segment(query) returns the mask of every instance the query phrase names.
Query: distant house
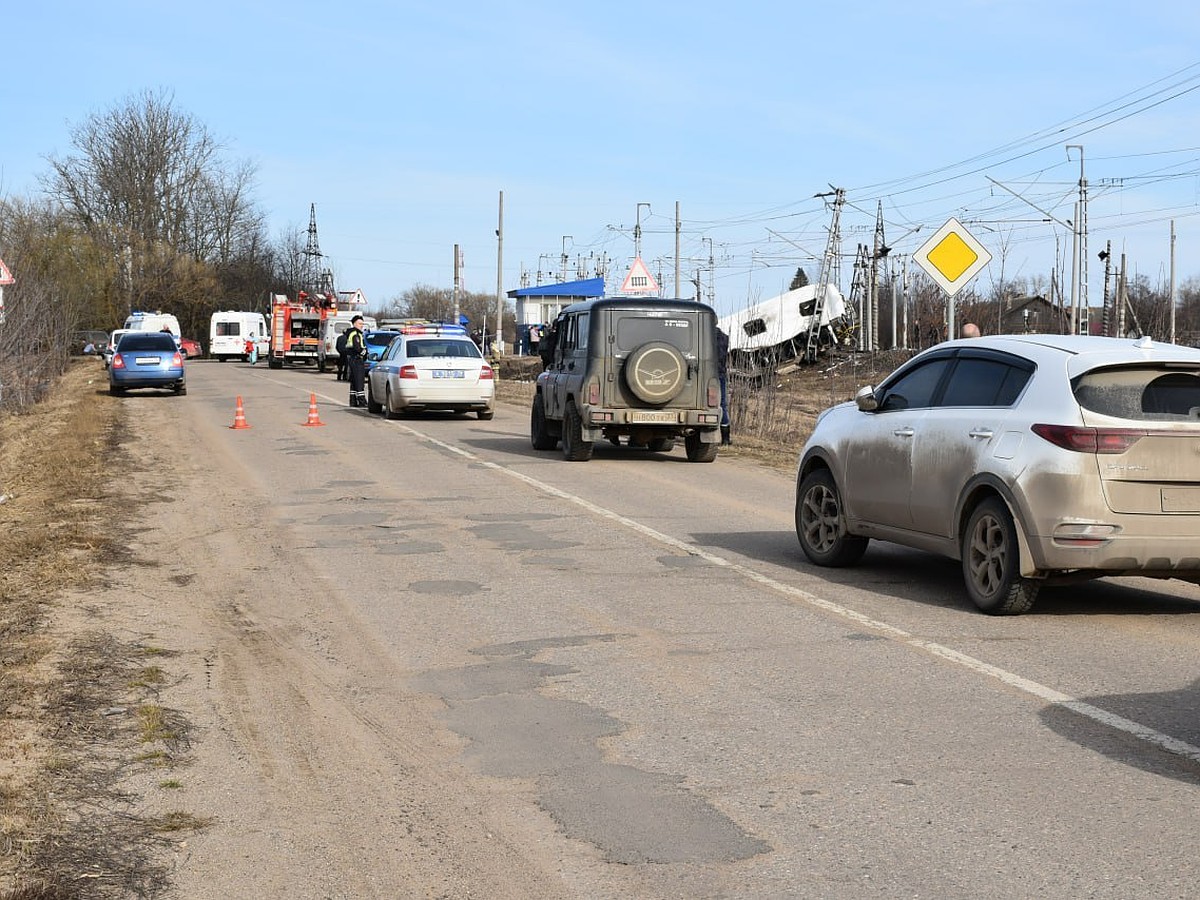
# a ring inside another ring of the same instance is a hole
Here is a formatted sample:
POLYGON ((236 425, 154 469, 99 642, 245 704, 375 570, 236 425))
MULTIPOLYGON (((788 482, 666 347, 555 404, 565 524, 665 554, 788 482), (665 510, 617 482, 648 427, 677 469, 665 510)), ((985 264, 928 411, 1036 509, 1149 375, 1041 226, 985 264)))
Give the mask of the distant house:
POLYGON ((1070 331, 1069 311, 1058 308, 1041 296, 1030 296, 1013 299, 1011 307, 1003 314, 1001 333, 1022 334, 1032 333, 1055 334, 1064 334, 1070 331))

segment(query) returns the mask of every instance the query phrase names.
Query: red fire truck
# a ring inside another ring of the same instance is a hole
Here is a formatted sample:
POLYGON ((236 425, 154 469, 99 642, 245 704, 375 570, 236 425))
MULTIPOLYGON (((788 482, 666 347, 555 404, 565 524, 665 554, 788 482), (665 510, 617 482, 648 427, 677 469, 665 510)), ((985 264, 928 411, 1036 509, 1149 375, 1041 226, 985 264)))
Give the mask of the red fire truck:
POLYGON ((275 369, 282 368, 285 363, 316 364, 318 357, 318 349, 323 319, 337 313, 336 299, 324 294, 310 295, 302 290, 294 302, 285 295, 274 295, 272 305, 271 339, 269 367, 275 369))

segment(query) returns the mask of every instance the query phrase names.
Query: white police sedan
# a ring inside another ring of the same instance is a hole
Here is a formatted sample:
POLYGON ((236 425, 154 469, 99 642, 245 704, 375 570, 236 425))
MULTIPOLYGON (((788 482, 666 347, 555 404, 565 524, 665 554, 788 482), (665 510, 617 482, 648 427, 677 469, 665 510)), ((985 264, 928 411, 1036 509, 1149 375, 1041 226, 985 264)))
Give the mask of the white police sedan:
POLYGON ((370 412, 383 414, 388 418, 424 411, 474 412, 482 420, 492 419, 494 411, 495 373, 463 326, 432 323, 400 326, 400 335, 391 342, 383 356, 372 366, 367 379, 367 407, 370 412))

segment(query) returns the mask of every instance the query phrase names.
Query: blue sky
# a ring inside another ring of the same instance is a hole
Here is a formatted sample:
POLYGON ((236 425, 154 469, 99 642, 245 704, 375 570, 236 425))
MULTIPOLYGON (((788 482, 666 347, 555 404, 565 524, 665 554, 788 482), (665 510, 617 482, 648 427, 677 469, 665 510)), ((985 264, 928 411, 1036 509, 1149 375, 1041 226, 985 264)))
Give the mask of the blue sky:
POLYGON ((467 290, 495 292, 498 199, 504 191, 504 288, 519 287, 522 273, 557 281, 565 245, 573 278, 577 261, 606 258, 618 284, 633 254, 633 225, 641 215, 643 259, 673 287, 675 203, 681 205, 683 278, 702 275, 720 312, 778 293, 801 265, 814 279, 830 212, 814 195, 836 185, 849 191, 843 218, 843 290, 857 242, 870 242, 879 202, 895 254, 911 253, 952 214, 963 220, 995 257, 976 284, 985 289, 998 277, 1044 275, 1070 258, 1070 233, 989 180, 1022 194, 1060 220, 1070 220, 1080 172, 1079 143, 1089 184, 1089 296, 1099 303, 1104 268, 1095 255, 1108 242, 1155 285, 1168 279, 1170 220, 1176 220, 1178 280, 1200 275, 1200 14, 1194 4, 1093 2, 727 3, 567 3, 281 2, 165 4, 159 2, 16 4, 3 15, 0 139, 0 193, 35 194, 48 155, 69 155, 71 127, 141 91, 165 89, 223 143, 231 161, 248 159, 257 166, 257 195, 273 235, 306 225, 315 202, 321 242, 341 289, 362 288, 375 306, 418 283, 451 286, 454 243, 463 246, 467 290))

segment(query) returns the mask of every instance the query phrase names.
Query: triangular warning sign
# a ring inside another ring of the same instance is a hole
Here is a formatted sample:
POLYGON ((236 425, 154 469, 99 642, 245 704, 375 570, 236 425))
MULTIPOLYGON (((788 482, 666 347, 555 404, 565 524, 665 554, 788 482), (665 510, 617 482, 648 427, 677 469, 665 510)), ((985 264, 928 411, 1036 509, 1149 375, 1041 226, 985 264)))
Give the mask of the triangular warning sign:
POLYGON ((15 283, 15 280, 10 271, 3 261, 4 260, 0 260, 0 285, 7 285, 15 283))
POLYGON ((623 294, 652 293, 658 293, 660 289, 658 283, 649 272, 641 258, 637 256, 632 264, 620 291, 623 294))

